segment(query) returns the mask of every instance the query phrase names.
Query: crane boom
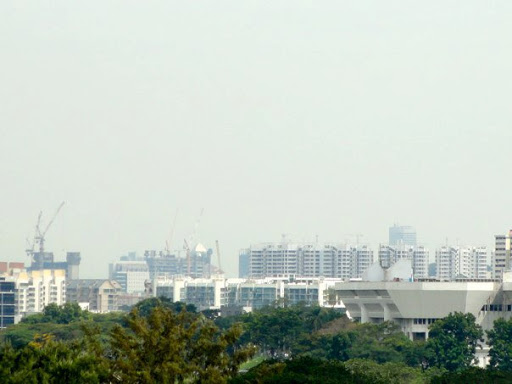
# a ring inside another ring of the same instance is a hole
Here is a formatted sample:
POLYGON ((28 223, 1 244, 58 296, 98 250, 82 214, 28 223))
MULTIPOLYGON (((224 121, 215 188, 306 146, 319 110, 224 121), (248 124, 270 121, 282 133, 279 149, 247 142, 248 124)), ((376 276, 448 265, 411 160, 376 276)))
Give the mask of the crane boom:
POLYGON ((188 243, 186 239, 184 239, 184 249, 186 250, 187 264, 187 276, 190 276, 191 263, 190 256, 190 248, 188 243))
POLYGON ((189 244, 192 245, 195 243, 197 236, 198 229, 200 225, 201 220, 204 212, 204 208, 201 208, 201 210, 199 216, 194 225, 194 227, 193 231, 189 237, 189 244))
POLYGON ((170 254, 171 250, 171 245, 173 240, 176 224, 176 222, 178 214, 178 210, 177 208, 174 218, 173 223, 171 228, 170 235, 168 240, 166 240, 166 251, 168 255, 170 254))
POLYGON ((44 252, 44 248, 45 236, 51 226, 65 203, 66 202, 62 202, 59 206, 43 232, 41 232, 40 227, 40 223, 42 212, 39 214, 37 226, 37 230, 38 234, 37 233, 36 240, 38 241, 39 245, 39 252, 42 253, 44 252))
POLYGON ((216 249, 218 265, 219 272, 222 273, 221 262, 220 249, 219 245, 219 241, 217 239, 216 241, 216 249))
POLYGON ((64 206, 65 202, 62 202, 57 209, 52 218, 46 227, 44 231, 41 236, 44 237, 46 234, 48 230, 55 220, 57 216, 62 208, 64 206))

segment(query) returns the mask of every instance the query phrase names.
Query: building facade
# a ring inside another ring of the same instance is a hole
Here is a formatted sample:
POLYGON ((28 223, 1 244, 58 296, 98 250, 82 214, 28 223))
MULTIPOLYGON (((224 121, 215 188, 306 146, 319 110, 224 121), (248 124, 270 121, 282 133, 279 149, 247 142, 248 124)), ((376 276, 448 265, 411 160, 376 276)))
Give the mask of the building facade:
POLYGON ((239 272, 238 277, 241 278, 246 278, 249 276, 250 270, 250 250, 248 249, 241 249, 239 253, 239 272))
POLYGON ((109 265, 109 278, 116 281, 121 285, 123 292, 132 294, 133 293, 141 293, 145 292, 145 285, 150 277, 148 264, 144 261, 121 261, 109 265))
POLYGON ((495 278, 502 278, 504 271, 512 269, 511 268, 510 258, 511 254, 511 249, 512 229, 507 234, 503 235, 495 235, 495 247, 493 257, 493 273, 495 278))
POLYGON ((297 279, 286 278, 246 279, 227 279, 221 278, 203 279, 181 278, 159 278, 156 282, 156 297, 164 296, 175 302, 179 301, 194 305, 200 310, 208 309, 239 308, 248 311, 271 305, 282 304, 294 304, 303 303, 307 305, 332 306, 341 306, 332 294, 335 283, 342 280, 338 279, 301 278, 297 279))
POLYGON ((205 247, 199 243, 192 246, 188 251, 184 251, 180 253, 160 252, 153 250, 147 250, 144 254, 144 258, 148 266, 151 280, 159 276, 186 276, 194 278, 208 278, 214 274, 219 273, 218 268, 211 264, 211 260, 212 250, 205 247))
POLYGON ((381 244, 379 247, 379 251, 378 256, 380 264, 383 268, 389 268, 397 262, 403 259, 412 260, 413 278, 424 278, 428 277, 429 254, 429 250, 423 246, 411 246, 400 243, 399 244, 393 245, 381 244))
POLYGON ((417 240, 416 231, 414 227, 410 226, 399 226, 395 224, 395 225, 389 228, 389 245, 393 246, 401 244, 408 246, 416 246, 417 240))
POLYGON ((68 252, 66 255, 66 261, 55 261, 53 252, 34 252, 32 255, 33 259, 31 265, 26 269, 29 271, 54 270, 64 270, 66 275, 66 280, 79 279, 79 267, 81 260, 80 252, 68 252))
POLYGON ((436 250, 436 263, 437 271, 436 275, 437 279, 447 281, 459 278, 482 279, 487 278, 487 261, 488 255, 487 248, 483 246, 479 247, 467 246, 469 247, 449 246, 442 246, 436 250))
POLYGON ((345 244, 294 243, 290 242, 283 242, 279 243, 265 243, 253 245, 248 249, 241 251, 248 260, 248 276, 259 279, 269 277, 289 276, 339 278, 343 279, 360 278, 363 274, 374 261, 374 254, 372 249, 365 245, 352 246, 345 244))
POLYGON ((6 325, 17 323, 25 315, 42 312, 46 306, 53 303, 59 305, 66 303, 66 270, 47 270, 49 269, 27 271, 23 267, 23 263, 9 263, 8 269, 1 265, 3 272, 0 276, 0 295, 4 295, 0 299, 0 317, 4 316, 0 321, 0 328, 2 323, 6 325))
POLYGON ((53 303, 59 305, 63 305, 66 301, 66 270, 51 270, 46 269, 42 270, 23 271, 13 276, 16 283, 16 288, 17 314, 21 316, 34 313, 42 312, 47 305, 53 303))
POLYGON ((66 288, 66 298, 68 302, 75 302, 88 309, 93 312, 104 313, 118 310, 120 306, 119 302, 119 298, 123 293, 123 289, 117 281, 101 279, 82 279, 69 281, 66 288))
POLYGON ((16 290, 16 285, 14 281, 8 277, 0 277, 0 329, 16 323, 16 304, 15 300, 16 290))

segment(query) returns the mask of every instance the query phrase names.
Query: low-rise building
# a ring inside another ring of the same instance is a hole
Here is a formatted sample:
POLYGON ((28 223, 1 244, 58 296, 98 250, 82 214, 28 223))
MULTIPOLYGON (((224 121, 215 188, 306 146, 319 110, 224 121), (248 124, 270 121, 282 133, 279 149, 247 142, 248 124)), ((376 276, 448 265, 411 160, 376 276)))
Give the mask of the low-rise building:
POLYGON ((150 275, 148 266, 146 261, 120 261, 109 265, 109 278, 116 281, 121 285, 123 292, 131 294, 136 293, 141 293, 145 292, 145 284, 149 279, 150 275))
POLYGON ((75 302, 88 307, 90 311, 94 312, 103 313, 119 310, 119 298, 123 291, 122 287, 117 281, 105 279, 82 279, 68 282, 66 293, 68 302, 75 302))
POLYGON ((238 307, 248 310, 257 309, 278 303, 283 304, 294 304, 303 303, 307 305, 334 306, 341 306, 333 297, 334 284, 342 279, 305 278, 293 277, 279 277, 254 280, 250 279, 227 279, 223 278, 201 279, 179 278, 161 278, 156 280, 156 296, 162 296, 170 298, 174 302, 179 301, 194 305, 199 309, 216 309, 238 307))
MULTIPOLYGON (((344 304, 348 314, 354 319, 361 322, 380 323, 386 321, 392 321, 398 324, 404 333, 413 340, 424 340, 428 338, 430 325, 453 312, 471 313, 475 316, 476 322, 485 330, 492 329, 494 321, 499 318, 511 319, 512 315, 512 272, 505 272, 503 282, 498 279, 459 279, 452 281, 441 281, 433 279, 427 279, 416 281, 408 278, 408 266, 404 263, 395 270, 384 270, 379 274, 377 268, 372 268, 369 275, 375 277, 364 281, 338 282, 335 289, 337 296, 344 304)), ((478 353, 479 365, 484 366, 488 363, 487 349, 485 345, 483 350, 478 353)))

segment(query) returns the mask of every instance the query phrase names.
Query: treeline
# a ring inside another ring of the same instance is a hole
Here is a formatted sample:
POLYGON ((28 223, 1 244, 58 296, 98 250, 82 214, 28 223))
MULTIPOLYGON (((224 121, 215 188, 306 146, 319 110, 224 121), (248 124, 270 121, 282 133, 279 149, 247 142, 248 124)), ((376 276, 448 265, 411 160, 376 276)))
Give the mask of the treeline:
POLYGON ((252 346, 241 346, 237 342, 242 332, 240 325, 236 324, 226 330, 220 330, 212 321, 182 305, 175 305, 157 300, 147 303, 143 303, 121 318, 119 323, 114 323, 107 334, 102 334, 101 329, 88 312, 81 311, 77 305, 69 304, 61 308, 52 307, 36 317, 29 318, 23 323, 8 330, 3 336, 5 341, 0 350, 0 383, 7 383, 148 383, 225 383, 228 379, 237 375, 239 365, 254 355, 256 349, 252 346), (62 326, 71 329, 80 328, 80 336, 70 340, 67 332, 62 340, 58 334, 47 333, 37 334, 28 344, 15 348, 9 341, 20 327, 25 331, 27 325, 46 325, 50 331, 59 319, 62 326))
MULTIPOLYGON (((327 308, 292 306, 292 307, 268 308, 248 314, 217 320, 220 329, 236 322, 244 324, 245 334, 241 337, 244 341, 254 343, 260 352, 271 359, 240 378, 241 382, 254 383, 267 381, 252 381, 251 376, 259 377, 266 371, 290 376, 297 365, 288 359, 307 358, 310 366, 321 366, 324 370, 326 364, 332 364, 334 369, 344 369, 350 374, 354 374, 365 382, 414 383, 475 382, 470 378, 478 376, 478 383, 512 382, 512 320, 499 319, 495 322, 493 330, 487 332, 487 343, 490 348, 490 364, 488 370, 476 368, 475 352, 482 346, 484 333, 472 314, 454 313, 430 325, 428 341, 412 341, 402 333, 399 326, 392 321, 379 324, 361 324, 355 323, 327 308)), ((302 382, 296 377, 293 382, 302 382)))
POLYGON ((475 352, 483 340, 484 333, 471 314, 453 313, 431 325, 429 341, 412 343, 395 323, 369 324, 354 323, 341 313, 331 308, 277 305, 249 313, 221 318, 217 311, 197 312, 194 306, 153 298, 139 303, 128 315, 119 313, 102 315, 82 311, 77 304, 67 304, 62 307, 48 306, 43 313, 27 317, 19 324, 0 332, 0 383, 50 383, 57 382, 80 383, 195 383, 392 383, 512 383, 512 321, 498 320, 486 337, 491 348, 489 370, 472 367, 475 352))

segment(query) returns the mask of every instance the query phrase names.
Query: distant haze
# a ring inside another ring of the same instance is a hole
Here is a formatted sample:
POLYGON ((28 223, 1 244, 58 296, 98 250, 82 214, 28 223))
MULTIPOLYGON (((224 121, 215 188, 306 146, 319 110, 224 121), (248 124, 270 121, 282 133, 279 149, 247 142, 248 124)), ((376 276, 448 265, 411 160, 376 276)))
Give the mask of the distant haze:
POLYGON ((512 153, 511 73, 512 63, 512 2, 456 1, 152 1, 22 2, 5 0, 0 5, 0 260, 27 260, 25 238, 31 236, 40 209, 48 220, 62 200, 67 202, 47 236, 46 247, 62 259, 66 250, 82 252, 81 277, 107 276, 107 263, 132 250, 141 255, 145 249, 164 249, 177 208, 178 214, 172 247, 182 248, 183 238, 190 236, 201 209, 205 208, 197 238, 212 249, 218 238, 227 273, 236 276, 238 249, 260 241, 278 241, 285 232, 292 238, 326 241, 355 240, 353 234, 365 234, 360 240, 374 245, 387 241, 388 227, 394 223, 416 226, 419 241, 432 249, 445 242, 492 245, 494 234, 506 232, 512 225, 510 205, 512 153))

